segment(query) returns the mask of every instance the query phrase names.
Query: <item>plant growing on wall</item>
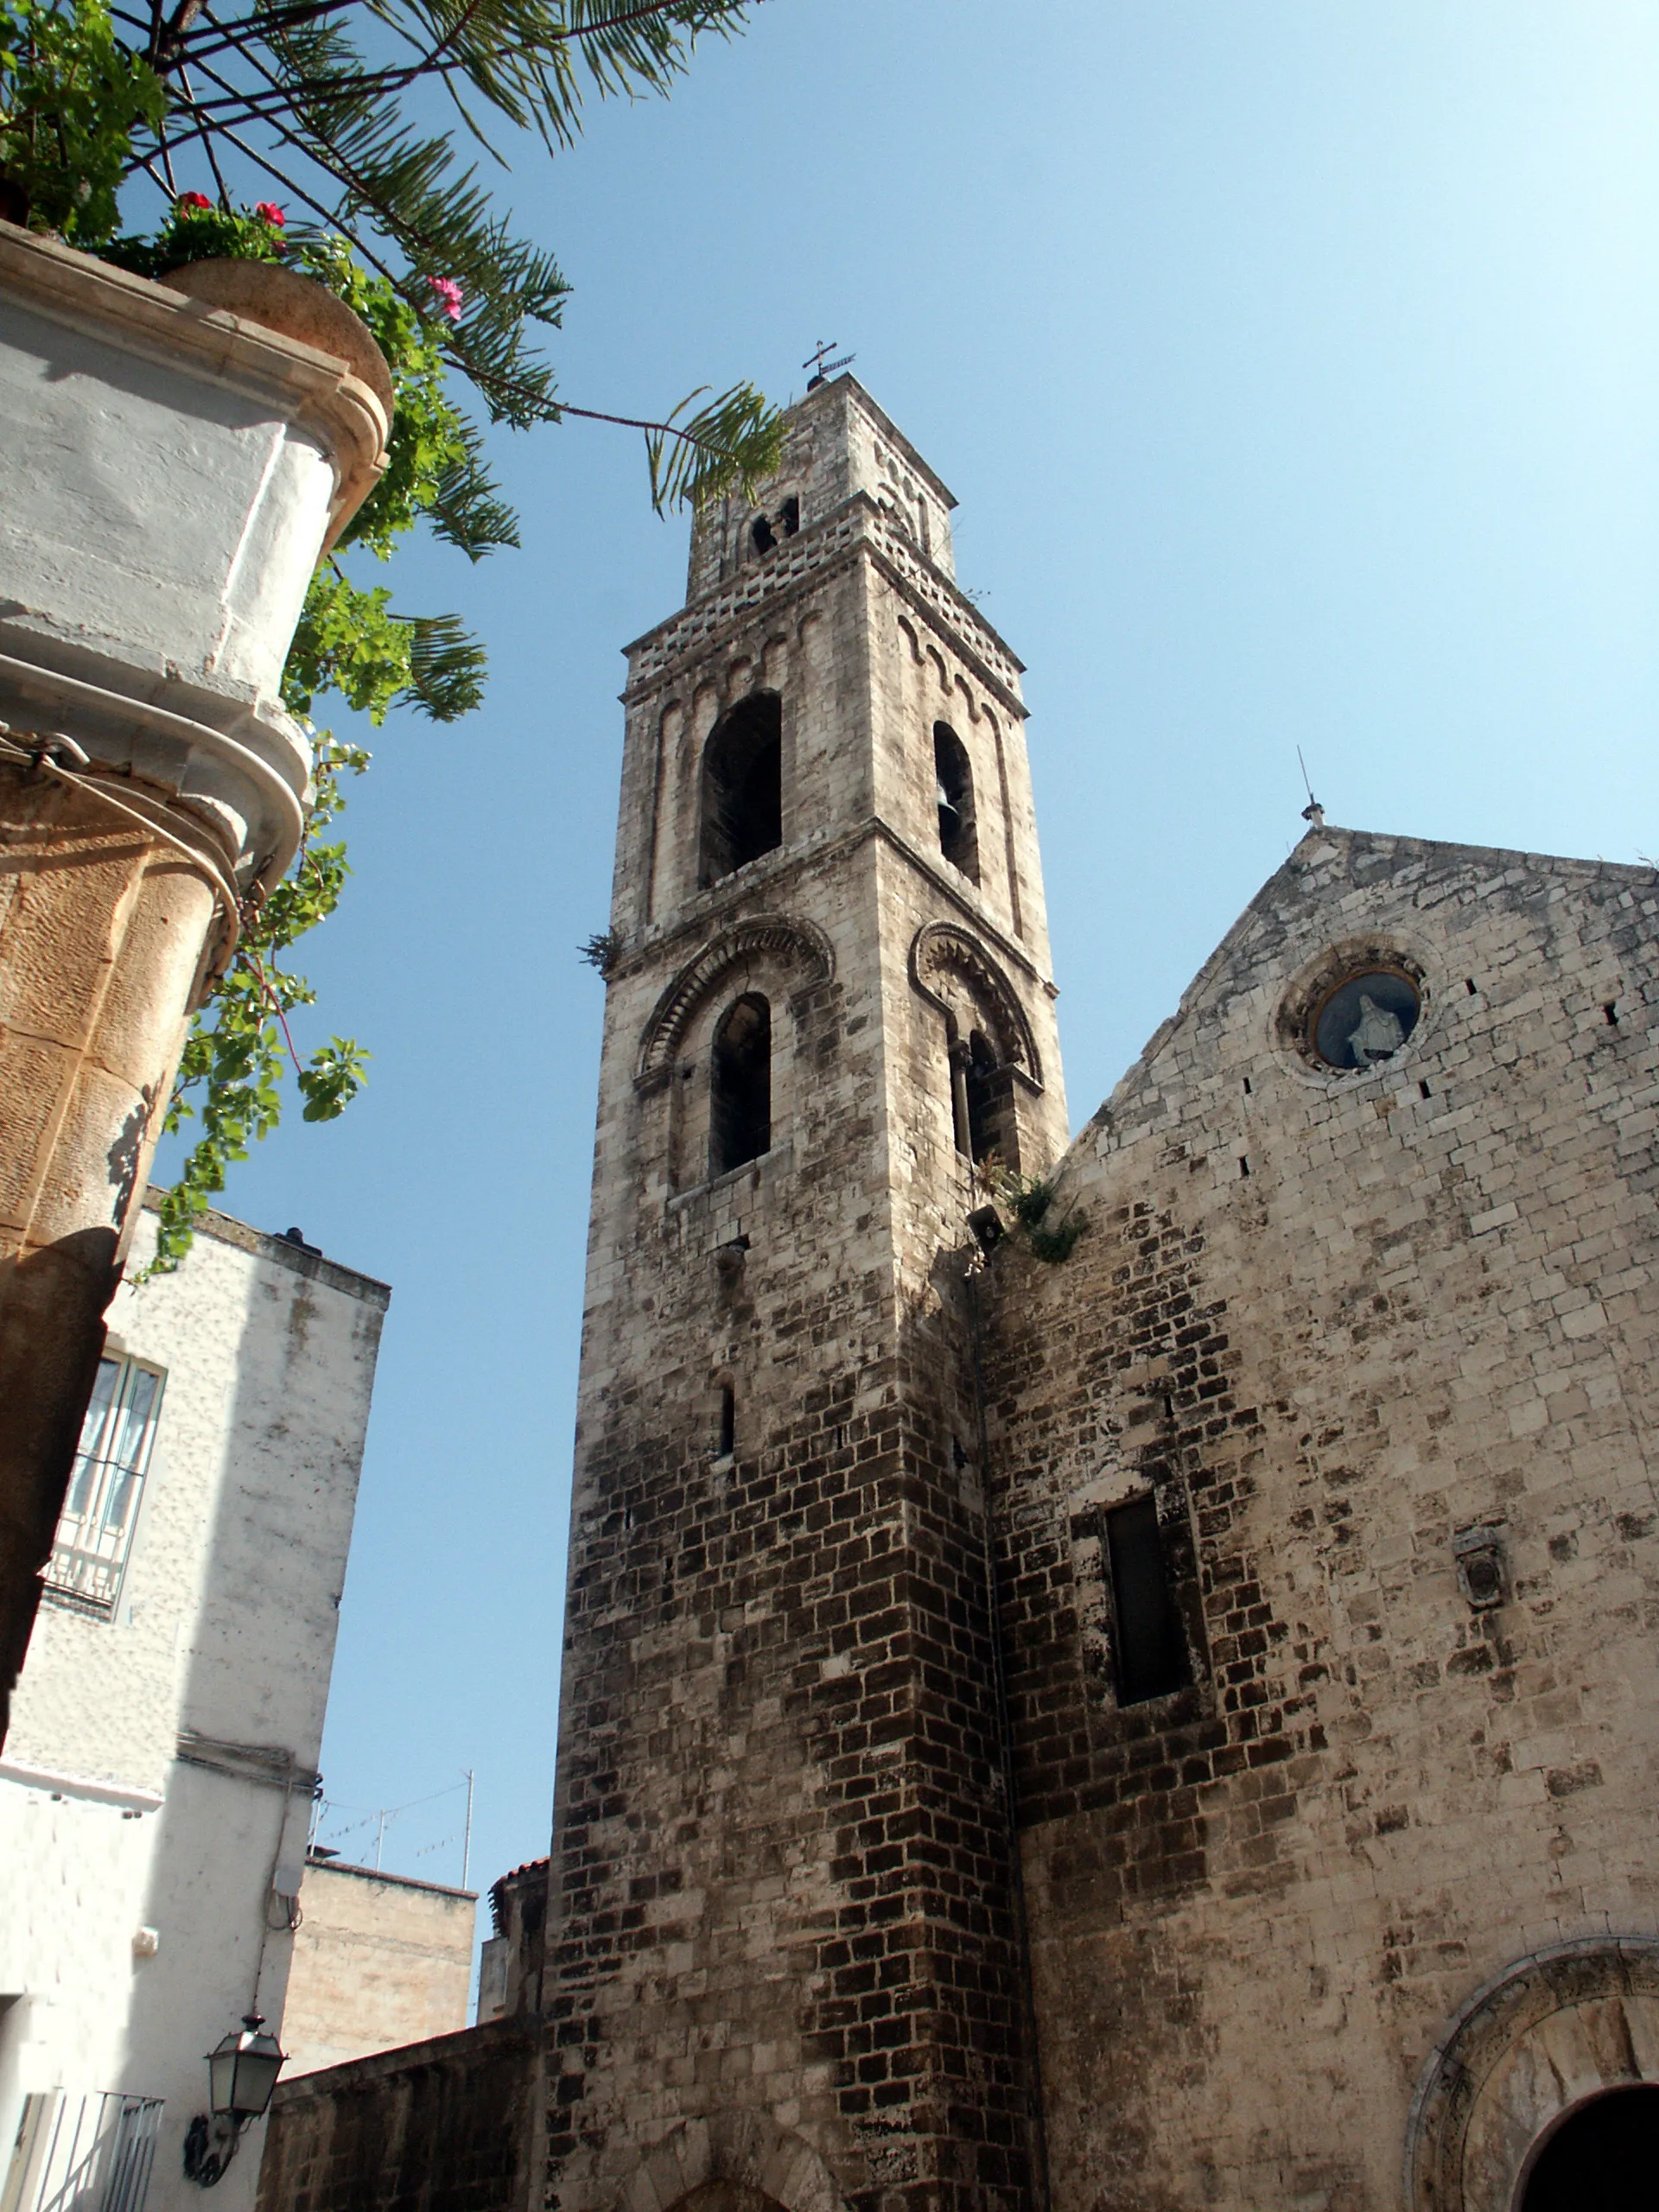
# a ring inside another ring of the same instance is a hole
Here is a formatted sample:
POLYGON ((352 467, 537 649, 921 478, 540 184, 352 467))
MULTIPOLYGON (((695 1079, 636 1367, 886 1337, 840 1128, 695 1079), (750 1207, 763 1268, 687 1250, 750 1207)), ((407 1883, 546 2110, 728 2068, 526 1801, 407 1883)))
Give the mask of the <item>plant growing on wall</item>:
MULTIPOLYGON (((332 689, 378 725, 397 702, 449 721, 480 703, 486 655, 453 616, 409 617, 348 575, 338 556, 353 545, 383 560, 418 521, 474 559, 518 541, 516 518, 483 465, 481 423, 454 401, 448 374, 464 378, 489 421, 518 428, 575 414, 643 432, 652 504, 659 514, 754 485, 776 470, 782 420, 748 384, 710 399, 699 391, 654 421, 570 406, 556 397, 551 365, 534 349, 534 327, 556 327, 568 288, 550 255, 514 235, 447 132, 422 131, 406 109, 417 87, 448 97, 474 143, 499 160, 486 129, 534 131, 550 152, 578 134, 584 85, 601 96, 667 92, 702 31, 730 35, 744 19, 744 0, 250 0, 243 6, 151 0, 148 14, 94 0, 0 0, 0 212, 151 276, 186 261, 223 257, 280 261, 325 283, 371 327, 393 372, 397 405, 386 474, 310 587, 283 677, 284 703, 308 721, 315 698, 332 689), (153 235, 116 238, 118 194, 148 181, 165 196, 165 216, 153 235), (225 182, 228 166, 280 186, 283 199, 238 208, 225 182)), ((336 907, 348 871, 343 842, 324 841, 345 803, 340 779, 368 766, 368 753, 313 728, 316 767, 306 837, 290 874, 244 925, 233 961, 191 1030, 165 1126, 198 1117, 199 1138, 163 1207, 156 1265, 174 1266, 228 1168, 280 1120, 283 1055, 293 1058, 305 1119, 339 1114, 364 1081, 363 1048, 340 1036, 301 1065, 286 1016, 315 995, 281 956, 336 907)))
POLYGON ((1040 1176, 1024 1177, 996 1160, 985 1163, 985 1174, 995 1198, 1008 1216, 1014 1236, 1039 1260, 1056 1265, 1068 1260, 1085 1226, 1084 1216, 1073 1210, 1057 1218, 1053 1216, 1055 1183, 1040 1176))

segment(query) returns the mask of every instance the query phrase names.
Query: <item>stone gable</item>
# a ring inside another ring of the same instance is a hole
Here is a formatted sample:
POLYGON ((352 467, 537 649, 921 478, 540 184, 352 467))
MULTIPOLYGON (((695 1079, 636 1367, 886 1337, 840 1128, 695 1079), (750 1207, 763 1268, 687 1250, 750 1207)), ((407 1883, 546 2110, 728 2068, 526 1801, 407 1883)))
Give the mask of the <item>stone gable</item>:
POLYGON ((1055 1205, 1087 1222, 1071 1260, 1048 1268, 1008 1247, 994 1261, 989 1395, 1023 1846, 1055 2205, 1394 2206, 1414 2086, 1447 2022, 1480 1984, 1552 1944, 1656 1932, 1653 1618, 1659 1526, 1649 1442, 1655 1409, 1655 878, 1649 872, 1315 830, 1260 894, 1061 1165, 1055 1205), (1126 1704, 1104 1522, 1114 1507, 1153 1496, 1192 1680, 1166 1696, 1126 1704), (1415 976, 1423 1010, 1401 1049, 1367 1071, 1319 1070, 1300 1049, 1309 977, 1390 960, 1415 976), (1481 1559, 1498 1582, 1466 1587, 1481 1559))

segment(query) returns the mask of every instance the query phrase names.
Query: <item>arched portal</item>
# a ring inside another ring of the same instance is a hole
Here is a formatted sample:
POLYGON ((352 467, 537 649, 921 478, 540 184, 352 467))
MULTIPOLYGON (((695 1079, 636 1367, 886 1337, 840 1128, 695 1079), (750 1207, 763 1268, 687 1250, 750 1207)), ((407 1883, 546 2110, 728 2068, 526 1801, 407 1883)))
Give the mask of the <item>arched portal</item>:
POLYGON ((1517 2212, 1648 2212, 1659 2198, 1659 2085, 1644 2082, 1608 2090, 1576 2107, 1548 2137, 1525 2181, 1517 2212))
POLYGON ((1573 1940, 1527 1956, 1476 1991, 1426 2063, 1408 2126, 1404 2177, 1408 2212, 1611 2212, 1653 2202, 1659 2140, 1659 1940, 1628 1935, 1573 1940), (1632 2141, 1643 2146, 1647 2197, 1618 2195, 1618 2167, 1632 2141), (1613 2193, 1596 2196, 1599 2174, 1613 2193))
POLYGON ((613 2202, 616 2212, 847 2212, 843 2201, 824 2161, 799 2134, 779 2128, 767 2111, 725 2109, 682 2122, 644 2153, 630 2180, 613 2202))
POLYGON ((709 2180, 683 2196, 669 2212, 784 2212, 776 2201, 747 2182, 721 2177, 709 2180))

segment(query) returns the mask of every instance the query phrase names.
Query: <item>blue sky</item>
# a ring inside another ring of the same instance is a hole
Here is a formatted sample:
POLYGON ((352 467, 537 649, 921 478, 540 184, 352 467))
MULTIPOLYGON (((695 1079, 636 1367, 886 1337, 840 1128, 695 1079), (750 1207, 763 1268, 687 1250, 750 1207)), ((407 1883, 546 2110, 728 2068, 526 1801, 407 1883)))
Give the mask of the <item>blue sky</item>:
MULTIPOLYGON (((1659 675, 1659 16, 1599 0, 766 0, 743 41, 709 46, 671 102, 594 110, 586 142, 550 166, 531 155, 503 188, 522 225, 555 246, 575 289, 556 354, 571 403, 641 413, 747 374, 785 399, 819 337, 857 353, 856 372, 957 493, 960 576, 1023 660, 1072 1119, 1092 1112, 1300 829, 1299 744, 1332 820, 1345 825, 1630 861, 1659 849, 1653 728, 1659 675)), ((386 572, 409 607, 458 607, 489 640, 493 675, 486 710, 454 729, 389 724, 349 814, 356 876, 347 908, 308 950, 322 1000, 308 1033, 353 1033, 374 1052, 370 1090, 338 1124, 285 1128, 235 1178, 226 1205, 393 1283, 323 1760, 331 1798, 365 1809, 422 1798, 476 1768, 475 1881, 547 1848, 575 1359, 602 987, 574 948, 606 923, 621 727, 620 647, 681 602, 686 528, 652 518, 635 437, 575 423, 499 442, 525 543, 478 569, 435 550, 386 572)), ((385 1865, 454 1879, 455 1797, 391 1823, 385 1865)))

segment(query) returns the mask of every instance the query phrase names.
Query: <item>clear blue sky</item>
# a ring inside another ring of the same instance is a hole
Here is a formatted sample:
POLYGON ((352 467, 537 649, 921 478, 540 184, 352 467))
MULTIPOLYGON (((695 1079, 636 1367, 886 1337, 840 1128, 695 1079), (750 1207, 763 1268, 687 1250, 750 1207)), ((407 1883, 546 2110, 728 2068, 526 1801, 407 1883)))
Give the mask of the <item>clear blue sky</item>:
MULTIPOLYGON (((710 45, 671 104, 594 111, 587 142, 550 168, 531 157, 508 184, 521 221, 556 247, 576 289, 556 352, 572 403, 640 413, 746 374, 786 398, 816 339, 857 350, 856 372, 957 493, 960 575, 1028 667, 1031 734, 1073 1123, 1094 1109, 1300 828, 1297 745, 1338 823, 1624 861, 1659 849, 1653 733, 1659 660, 1659 18, 1647 0, 767 0, 741 42, 710 45)), ((575 423, 501 443, 502 472, 524 516, 524 548, 471 571, 453 554, 416 555, 391 575, 408 605, 460 607, 491 644, 488 707, 456 729, 389 726, 351 809, 355 886, 308 962, 324 995, 312 1033, 355 1033, 374 1051, 372 1087, 338 1125, 286 1128, 232 1184, 226 1205, 393 1283, 323 1760, 331 1796, 364 1808, 419 1798, 477 1768, 477 1881, 547 1848, 575 1357, 602 987, 573 949, 607 923, 625 643, 680 603, 686 531, 649 514, 637 439, 575 423)), ((385 1864, 454 1879, 458 1798, 392 1824, 385 1864)))

